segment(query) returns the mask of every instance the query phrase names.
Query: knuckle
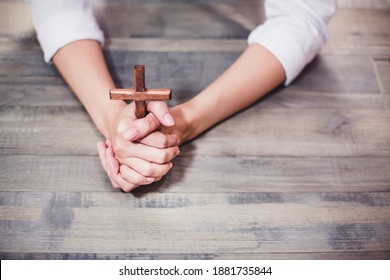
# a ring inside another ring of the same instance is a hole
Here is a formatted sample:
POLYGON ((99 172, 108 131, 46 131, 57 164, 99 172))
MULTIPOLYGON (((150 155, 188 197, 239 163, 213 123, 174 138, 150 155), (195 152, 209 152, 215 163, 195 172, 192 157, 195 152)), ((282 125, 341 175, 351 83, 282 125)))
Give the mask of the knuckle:
POLYGON ((148 124, 148 133, 151 133, 153 131, 158 127, 159 127, 159 123, 155 116, 153 114, 149 114, 146 119, 146 120, 148 124))
POLYGON ((120 170, 122 178, 127 182, 122 186, 122 190, 124 188, 132 190, 133 189, 137 186, 141 185, 145 180, 144 176, 143 176, 140 174, 135 173, 133 170, 127 170, 128 166, 127 168, 122 165, 121 166, 120 170))
POLYGON ((117 145, 116 145, 114 149, 113 149, 116 156, 121 158, 125 158, 127 153, 128 153, 128 149, 125 149, 124 145, 123 144, 119 144, 117 145))
POLYGON ((163 102, 152 102, 154 101, 148 103, 149 107, 150 105, 150 110, 154 111, 157 110, 164 110, 165 108, 165 103, 163 102))
POLYGON ((130 192, 138 186, 131 184, 127 184, 129 185, 122 186, 121 189, 125 192, 127 193, 130 192))
POLYGON ((169 139, 166 135, 162 134, 161 133, 162 143, 163 147, 165 148, 169 146, 169 139))
POLYGON ((167 152, 165 151, 161 151, 156 157, 156 163, 162 164, 167 162, 168 160, 169 162, 169 156, 167 152))
POLYGON ((156 137, 155 141, 157 142, 155 142, 157 147, 160 148, 166 148, 168 146, 169 142, 168 138, 163 134, 162 133, 158 133, 157 135, 156 133, 156 137))
POLYGON ((155 168, 150 164, 149 164, 145 166, 142 175, 143 173, 143 175, 148 177, 153 175, 155 172, 155 168))

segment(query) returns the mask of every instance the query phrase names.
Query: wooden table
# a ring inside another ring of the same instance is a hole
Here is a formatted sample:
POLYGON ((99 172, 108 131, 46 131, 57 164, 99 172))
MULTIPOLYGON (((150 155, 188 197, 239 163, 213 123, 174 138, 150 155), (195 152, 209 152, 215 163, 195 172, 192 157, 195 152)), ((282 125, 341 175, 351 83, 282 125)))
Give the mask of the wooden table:
MULTIPOLYGON (((29 6, 21 0, 0 2, 0 239, 0 259, 111 259, 115 258, 150 259, 390 259, 390 109, 390 6, 383 1, 340 1, 338 12, 330 24, 331 40, 321 54, 289 88, 280 88, 247 110, 229 119, 183 147, 172 171, 160 182, 127 194, 113 190, 100 164, 95 145, 101 137, 81 106, 53 67, 44 63, 40 49, 32 30, 29 6)), ((171 106, 189 99, 214 79, 237 58, 246 45, 246 36, 263 18, 261 1, 204 1, 194 4, 184 1, 110 1, 106 4, 98 0, 93 6, 108 37, 105 54, 118 86, 131 87, 129 76, 134 64, 145 64, 148 70, 148 87, 165 85, 175 92, 171 106), (134 9, 139 10, 133 17, 126 16, 134 9)))

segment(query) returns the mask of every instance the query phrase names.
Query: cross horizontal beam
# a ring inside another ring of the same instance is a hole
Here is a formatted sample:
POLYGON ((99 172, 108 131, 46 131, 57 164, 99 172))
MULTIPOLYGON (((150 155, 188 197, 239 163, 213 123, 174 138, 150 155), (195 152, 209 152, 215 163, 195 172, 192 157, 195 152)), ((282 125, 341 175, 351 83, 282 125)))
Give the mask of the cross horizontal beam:
POLYGON ((145 91, 139 92, 138 92, 134 89, 111 89, 110 92, 110 99, 117 100, 128 100, 139 101, 152 100, 157 101, 170 100, 172 95, 172 90, 170 89, 145 89, 145 91))

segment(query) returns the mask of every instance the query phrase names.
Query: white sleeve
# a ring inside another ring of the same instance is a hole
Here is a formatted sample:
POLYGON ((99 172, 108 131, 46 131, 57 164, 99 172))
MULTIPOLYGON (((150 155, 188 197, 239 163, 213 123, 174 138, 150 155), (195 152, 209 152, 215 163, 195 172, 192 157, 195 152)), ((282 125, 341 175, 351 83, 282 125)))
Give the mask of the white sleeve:
POLYGON ((278 58, 284 69, 286 76, 285 86, 290 84, 308 63, 316 56, 327 41, 328 35, 327 23, 336 10, 336 0, 266 0, 265 5, 266 21, 250 33, 248 40, 248 44, 258 43, 265 47, 278 58))
POLYGON ((88 1, 80 0, 31 0, 32 7, 33 21, 39 42, 44 53, 44 58, 46 62, 50 62, 52 58, 59 49, 68 44, 74 41, 85 39, 89 39, 99 41, 102 45, 104 42, 104 36, 97 23, 88 1))

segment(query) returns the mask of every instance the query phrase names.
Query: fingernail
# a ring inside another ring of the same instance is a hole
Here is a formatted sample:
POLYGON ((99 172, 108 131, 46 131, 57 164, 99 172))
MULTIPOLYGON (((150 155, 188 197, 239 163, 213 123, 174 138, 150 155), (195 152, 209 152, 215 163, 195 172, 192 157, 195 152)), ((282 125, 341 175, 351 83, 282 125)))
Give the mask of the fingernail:
POLYGON ((146 179, 147 183, 151 183, 154 182, 155 178, 151 177, 146 177, 146 179))
POLYGON ((166 115, 165 113, 163 117, 164 119, 164 120, 168 126, 173 126, 175 123, 173 118, 171 114, 170 113, 166 113, 166 115))
POLYGON ((135 128, 131 128, 125 132, 124 135, 123 135, 126 140, 130 141, 134 139, 137 135, 137 130, 135 128))

